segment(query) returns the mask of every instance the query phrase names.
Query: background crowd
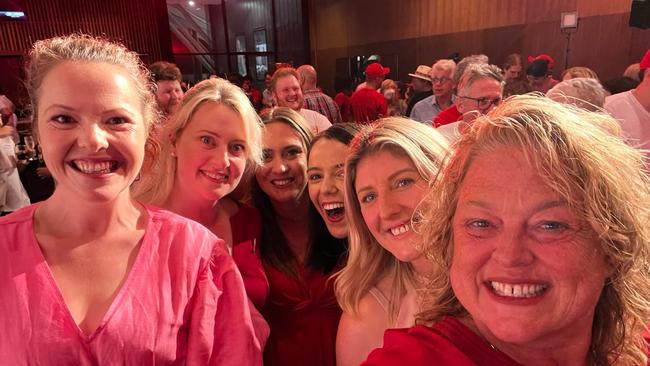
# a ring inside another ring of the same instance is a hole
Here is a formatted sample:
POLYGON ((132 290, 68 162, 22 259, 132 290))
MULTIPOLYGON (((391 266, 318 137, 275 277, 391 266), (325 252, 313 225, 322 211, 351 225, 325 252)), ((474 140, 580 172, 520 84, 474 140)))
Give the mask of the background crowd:
POLYGON ((317 69, 311 65, 279 67, 267 77, 267 90, 256 90, 249 76, 210 77, 187 89, 177 66, 163 61, 144 67, 136 54, 119 44, 82 34, 36 41, 28 58, 25 83, 31 100, 31 130, 18 134, 13 102, 0 97, 0 208, 0 332, 0 363, 50 365, 78 364, 303 365, 619 365, 648 365, 648 325, 650 317, 650 51, 617 79, 601 83, 594 69, 571 67, 554 80, 554 59, 545 53, 525 59, 513 53, 498 67, 482 54, 417 66, 408 84, 384 78, 391 71, 379 61, 365 66, 365 79, 352 93, 329 96, 319 89, 317 69), (56 181, 43 196, 30 195, 29 171, 36 179, 56 181))

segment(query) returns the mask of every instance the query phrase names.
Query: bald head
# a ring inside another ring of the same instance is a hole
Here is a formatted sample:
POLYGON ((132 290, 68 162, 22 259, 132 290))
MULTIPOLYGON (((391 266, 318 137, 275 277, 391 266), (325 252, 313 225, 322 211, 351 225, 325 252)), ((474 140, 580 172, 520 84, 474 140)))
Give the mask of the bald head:
POLYGON ((297 71, 300 76, 300 80, 303 90, 315 89, 317 85, 317 74, 315 68, 311 65, 306 64, 299 67, 297 71))

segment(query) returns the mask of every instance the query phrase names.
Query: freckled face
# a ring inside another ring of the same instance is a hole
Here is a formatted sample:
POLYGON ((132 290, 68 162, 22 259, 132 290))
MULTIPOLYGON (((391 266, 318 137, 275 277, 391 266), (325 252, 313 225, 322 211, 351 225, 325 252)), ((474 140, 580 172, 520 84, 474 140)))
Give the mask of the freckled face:
POLYGON ((416 208, 426 193, 427 185, 410 159, 384 150, 363 158, 358 164, 355 188, 364 221, 373 236, 379 244, 401 261, 406 262, 425 261, 424 256, 415 246, 419 235, 411 229, 411 218, 416 208))
POLYGON ((479 330, 492 344, 505 343, 548 346, 558 342, 570 342, 573 334, 587 335, 592 326, 595 307, 609 272, 595 236, 585 221, 578 216, 559 195, 544 182, 533 165, 527 161, 520 149, 502 148, 493 152, 480 154, 471 165, 461 186, 455 215, 452 223, 454 243, 453 258, 450 273, 452 287, 460 303, 467 309, 479 330))
POLYGON ((122 194, 129 194, 128 188, 138 174, 142 164, 147 133, 143 115, 143 105, 132 80, 122 68, 109 64, 93 62, 63 62, 52 69, 43 79, 39 94, 37 117, 39 140, 46 164, 57 184, 56 193, 68 195, 76 200, 111 200, 122 194))

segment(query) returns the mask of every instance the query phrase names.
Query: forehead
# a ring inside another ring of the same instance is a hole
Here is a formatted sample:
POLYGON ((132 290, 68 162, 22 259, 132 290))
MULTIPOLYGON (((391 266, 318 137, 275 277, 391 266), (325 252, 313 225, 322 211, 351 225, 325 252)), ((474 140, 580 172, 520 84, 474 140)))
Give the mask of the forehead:
POLYGON ((360 186, 387 181, 391 175, 398 171, 405 169, 411 169, 416 170, 416 168, 411 160, 408 156, 396 153, 387 149, 384 149, 363 157, 358 163, 355 185, 360 186))
POLYGON ((177 88, 180 89, 180 82, 176 80, 161 80, 156 82, 158 90, 164 90, 173 89, 177 88))
POLYGON ((433 68, 431 72, 431 75, 434 77, 449 77, 451 74, 451 70, 445 70, 447 71, 437 68, 433 68))
POLYGON ((502 94, 503 88, 502 84, 496 80, 490 77, 484 77, 474 81, 468 88, 468 93, 474 96, 489 96, 498 95, 502 94))
POLYGON ((244 139, 246 134, 244 121, 240 115, 233 109, 221 103, 207 102, 200 105, 194 112, 185 129, 190 131, 203 130, 211 131, 218 134, 225 138, 226 134, 233 138, 244 139))
POLYGON ((512 147, 502 147, 491 151, 479 153, 470 164, 459 190, 459 205, 467 200, 478 201, 498 201, 505 205, 508 202, 534 202, 542 200, 560 200, 560 195, 549 186, 539 173, 537 166, 526 157, 520 148, 512 147))
POLYGON ((287 124, 283 122, 271 122, 265 125, 263 136, 263 144, 265 149, 281 149, 287 146, 294 145, 305 147, 305 144, 297 131, 287 124))
POLYGON ((314 144, 312 146, 309 157, 309 165, 314 167, 319 166, 328 167, 344 163, 346 157, 348 152, 348 147, 339 141, 334 139, 325 138, 321 138, 314 144))
POLYGON ((135 83, 123 67, 101 62, 74 62, 68 61, 59 64, 52 68, 43 79, 39 90, 40 102, 39 110, 51 103, 65 105, 77 109, 84 107, 91 107, 106 110, 120 107, 138 109, 143 105, 135 83))
POLYGON ((279 89, 290 87, 299 87, 300 85, 297 79, 292 75, 289 75, 278 78, 276 82, 276 88, 279 89))

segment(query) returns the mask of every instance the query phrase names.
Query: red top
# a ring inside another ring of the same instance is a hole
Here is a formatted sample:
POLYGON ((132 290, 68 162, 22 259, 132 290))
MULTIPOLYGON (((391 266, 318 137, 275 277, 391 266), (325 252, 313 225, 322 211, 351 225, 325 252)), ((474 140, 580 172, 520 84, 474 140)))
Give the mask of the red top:
POLYGON ((260 310, 265 305, 269 295, 269 285, 260 257, 258 245, 260 241, 262 227, 260 214, 255 208, 247 204, 239 203, 239 209, 237 213, 230 218, 233 244, 232 256, 242 276, 247 294, 255 306, 260 310))
POLYGON ((462 120, 462 114, 458 110, 455 104, 453 104, 447 108, 442 111, 434 118, 433 122, 433 126, 437 128, 438 127, 455 122, 462 120))
POLYGON ((264 354, 264 365, 279 366, 332 366, 336 365, 335 348, 335 341, 341 310, 338 305, 333 290, 333 281, 329 280, 329 276, 318 272, 309 271, 299 265, 299 278, 294 278, 279 271, 269 266, 265 266, 271 287, 269 302, 262 312, 270 326, 271 332, 264 354))
POLYGON ((387 115, 387 104, 384 96, 379 93, 375 90, 370 88, 363 88, 353 93, 350 99, 350 104, 355 122, 365 124, 373 122, 379 118, 387 115))
POLYGON ((339 108, 341 114, 341 118, 342 122, 347 122, 352 121, 352 117, 353 119, 350 103, 350 98, 342 92, 339 92, 335 97, 335 101, 339 108))
POLYGON ((406 365, 415 366, 419 365, 488 366, 522 366, 505 354, 495 349, 488 343, 455 318, 447 317, 430 327, 422 326, 416 326, 409 329, 390 329, 385 332, 383 347, 373 350, 362 366, 381 365, 406 365))

